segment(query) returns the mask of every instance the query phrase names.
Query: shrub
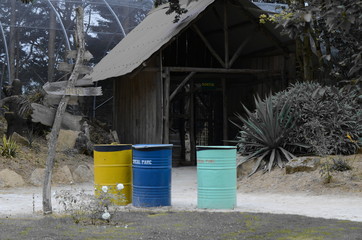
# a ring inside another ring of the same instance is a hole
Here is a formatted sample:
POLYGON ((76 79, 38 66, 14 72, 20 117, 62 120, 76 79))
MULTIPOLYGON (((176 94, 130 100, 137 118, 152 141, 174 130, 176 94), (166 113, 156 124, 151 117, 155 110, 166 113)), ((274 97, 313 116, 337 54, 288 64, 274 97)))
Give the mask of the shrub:
POLYGON ((290 150, 294 153, 315 154, 323 155, 332 154, 353 154, 357 152, 358 148, 357 140, 362 136, 362 113, 361 104, 358 103, 358 93, 356 90, 340 89, 333 87, 323 87, 317 83, 306 82, 308 83, 297 83, 286 90, 278 93, 273 98, 274 105, 280 105, 286 102, 290 102, 291 111, 296 120, 295 126, 289 133, 286 140, 288 142, 298 142, 306 144, 311 148, 301 148, 297 147, 290 150))
POLYGON ((18 149, 18 146, 16 142, 10 137, 7 139, 5 135, 3 137, 3 144, 0 148, 1 155, 6 157, 9 158, 15 157, 18 149))
POLYGON ((255 113, 250 112, 243 104, 243 106, 247 114, 247 118, 242 117, 239 113, 237 116, 244 125, 243 127, 235 123, 233 123, 241 129, 238 139, 239 151, 245 156, 240 164, 254 158, 258 158, 256 164, 253 170, 249 175, 250 176, 253 174, 262 166, 264 167, 264 171, 271 170, 273 166, 277 164, 280 168, 284 166, 284 162, 288 161, 294 157, 287 149, 290 144, 285 140, 288 133, 295 123, 290 113, 290 106, 289 102, 285 102, 281 105, 277 105, 273 107, 272 99, 269 95, 263 102, 258 95, 255 99, 256 111, 255 113))
POLYGON ((352 169, 352 167, 344 160, 339 158, 337 159, 333 159, 333 163, 332 168, 334 171, 341 171, 339 172, 348 171, 352 169))
POLYGON ((96 189, 94 194, 88 194, 83 190, 72 189, 70 190, 62 190, 54 193, 55 198, 62 208, 63 208, 64 212, 70 214, 75 223, 90 224, 95 224, 99 223, 103 224, 105 222, 109 223, 112 217, 119 209, 118 205, 123 203, 127 200, 122 192, 121 192, 124 187, 123 184, 119 184, 111 192, 108 186, 104 186, 100 189, 96 189))

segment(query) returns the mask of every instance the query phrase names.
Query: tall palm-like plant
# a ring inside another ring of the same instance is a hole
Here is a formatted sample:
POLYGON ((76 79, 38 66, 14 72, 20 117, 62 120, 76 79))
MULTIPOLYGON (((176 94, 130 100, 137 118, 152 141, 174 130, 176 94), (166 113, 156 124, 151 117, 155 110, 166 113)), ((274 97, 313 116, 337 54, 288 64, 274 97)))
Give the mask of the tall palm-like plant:
POLYGON ((271 170, 274 165, 277 165, 282 168, 286 162, 287 162, 296 157, 285 148, 289 145, 296 145, 285 142, 288 131, 294 126, 294 121, 290 112, 290 105, 288 101, 281 106, 277 106, 273 107, 272 98, 270 94, 263 102, 258 95, 255 98, 256 113, 252 113, 243 105, 247 115, 247 118, 243 117, 239 114, 236 115, 244 125, 244 126, 234 123, 238 127, 241 129, 238 141, 239 146, 242 150, 243 154, 247 154, 239 164, 255 158, 257 159, 256 164, 249 176, 253 175, 262 165, 264 167, 264 171, 271 170))

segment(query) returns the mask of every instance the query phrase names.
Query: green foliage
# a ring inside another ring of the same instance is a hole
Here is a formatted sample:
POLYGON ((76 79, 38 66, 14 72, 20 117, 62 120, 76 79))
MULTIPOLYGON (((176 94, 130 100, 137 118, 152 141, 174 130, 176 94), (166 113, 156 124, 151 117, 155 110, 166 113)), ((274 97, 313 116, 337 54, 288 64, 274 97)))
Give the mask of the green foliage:
POLYGON ((319 171, 323 180, 323 183, 327 184, 331 182, 332 178, 331 172, 332 170, 332 164, 331 166, 330 162, 326 162, 322 164, 321 167, 320 171, 319 171))
MULTIPOLYGON (((303 47, 302 52, 310 51, 318 61, 319 69, 322 73, 331 75, 333 81, 350 80, 360 82, 362 79, 362 47, 360 43, 362 26, 362 19, 361 15, 362 9, 362 1, 340 0, 330 1, 318 0, 305 2, 305 1, 298 0, 296 1, 289 1, 289 7, 278 14, 271 15, 261 14, 260 19, 261 24, 270 21, 275 22, 282 27, 284 32, 292 38, 297 40, 303 42, 303 47)), ((306 60, 298 59, 302 62, 306 60)))
POLYGON ((332 164, 329 160, 321 165, 320 171, 319 171, 323 180, 324 183, 326 184, 330 183, 332 179, 332 174, 331 176, 332 171, 341 171, 339 172, 348 171, 352 169, 352 168, 346 161, 340 158, 337 159, 333 158, 333 162, 332 164))
POLYGON ((274 105, 280 105, 289 102, 291 107, 291 111, 296 120, 296 123, 287 136, 287 142, 299 142, 310 146, 310 148, 301 148, 297 147, 291 150, 295 153, 314 154, 324 155, 331 154, 354 154, 358 149, 357 141, 362 135, 362 110, 361 105, 358 101, 358 94, 356 90, 340 89, 333 87, 323 87, 317 83, 297 83, 286 90, 278 93, 273 98, 274 105))
POLYGON ((258 95, 255 99, 256 111, 255 113, 250 112, 245 106, 243 106, 247 114, 247 118, 242 117, 239 113, 237 116, 244 125, 243 127, 235 123, 233 123, 241 129, 239 139, 239 149, 242 154, 247 155, 242 162, 248 161, 253 158, 257 158, 256 164, 249 176, 253 174, 262 166, 264 167, 264 171, 271 170, 273 166, 277 164, 280 168, 284 166, 284 162, 288 161, 294 157, 287 149, 288 145, 291 145, 285 140, 288 133, 295 123, 290 112, 290 106, 289 102, 284 102, 283 104, 273 107, 272 99, 269 95, 263 102, 258 95))
POLYGON ((12 158, 15 157, 18 149, 18 146, 16 142, 10 137, 7 139, 5 135, 3 137, 3 144, 4 145, 0 146, 0 151, 1 155, 8 158, 12 158))
POLYGON ((341 171, 339 172, 348 171, 352 169, 352 167, 344 160, 339 158, 337 159, 333 159, 333 163, 332 168, 334 171, 341 171))
POLYGON ((72 189, 70 190, 61 190, 54 194, 57 201, 62 207, 64 212, 71 215, 75 223, 91 224, 95 224, 99 223, 104 224, 104 222, 110 222, 111 218, 119 209, 115 204, 118 204, 125 200, 124 194, 120 194, 121 190, 105 191, 100 190, 102 189, 97 189, 95 194, 88 194, 83 190, 72 189), (104 214, 109 214, 108 218, 104 218, 104 214))

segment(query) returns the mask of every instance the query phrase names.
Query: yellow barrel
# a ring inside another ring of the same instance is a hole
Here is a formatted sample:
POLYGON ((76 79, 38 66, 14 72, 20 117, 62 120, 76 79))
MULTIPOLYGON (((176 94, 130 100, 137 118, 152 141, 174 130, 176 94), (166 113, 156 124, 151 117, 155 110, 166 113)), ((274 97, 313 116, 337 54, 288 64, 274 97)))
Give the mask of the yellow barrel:
POLYGON ((112 194, 112 203, 119 205, 126 205, 132 202, 132 145, 124 144, 109 144, 105 145, 94 145, 94 173, 95 195, 99 196, 106 193, 112 194), (123 189, 119 190, 124 185, 123 189))

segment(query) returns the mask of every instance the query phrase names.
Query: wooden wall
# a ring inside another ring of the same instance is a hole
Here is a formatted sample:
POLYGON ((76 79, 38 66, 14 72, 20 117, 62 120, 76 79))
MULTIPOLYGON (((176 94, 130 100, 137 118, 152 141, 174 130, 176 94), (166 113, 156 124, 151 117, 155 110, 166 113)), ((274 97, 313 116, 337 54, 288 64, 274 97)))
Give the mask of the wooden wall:
POLYGON ((128 77, 124 77, 115 79, 115 86, 114 90, 116 94, 114 100, 114 118, 113 125, 117 132, 121 143, 134 144, 155 144, 162 143, 162 98, 162 85, 161 85, 159 73, 155 72, 141 72, 131 79, 128 77))

